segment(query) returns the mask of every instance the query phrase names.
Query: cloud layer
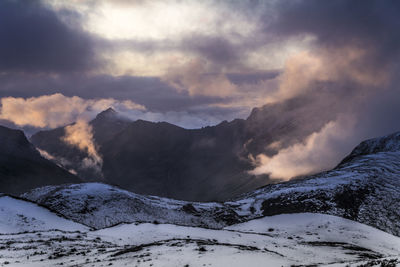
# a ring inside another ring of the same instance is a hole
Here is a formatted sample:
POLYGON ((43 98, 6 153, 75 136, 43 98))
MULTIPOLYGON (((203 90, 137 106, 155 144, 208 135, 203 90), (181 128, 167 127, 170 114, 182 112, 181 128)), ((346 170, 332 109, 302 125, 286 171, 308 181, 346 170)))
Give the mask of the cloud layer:
MULTIPOLYGON (((93 50, 92 38, 77 27, 71 27, 67 25, 59 18, 55 12, 47 7, 40 1, 35 0, 31 1, 19 1, 5 0, 0 2, 0 48, 0 72, 70 72, 87 70, 96 66, 98 63, 93 50)), ((64 14, 72 19, 80 19, 73 11, 64 14)))
MULTIPOLYGON (((304 138, 305 128, 284 139, 276 136, 275 145, 269 148, 262 147, 255 169, 255 173, 268 173, 275 177, 287 179, 291 176, 310 173, 333 166, 361 139, 398 130, 399 93, 400 23, 400 2, 395 0, 344 0, 322 1, 318 0, 242 1, 161 1, 115 1, 5 0, 0 3, 0 85, 1 108, 0 119, 10 121, 17 125, 50 128, 66 125, 78 120, 87 121, 100 111, 111 106, 133 119, 165 120, 189 128, 195 128, 237 117, 245 118, 253 107, 265 105, 285 106, 304 101, 305 107, 287 108, 272 121, 284 121, 298 111, 296 119, 303 122, 304 127, 318 130, 304 138)), ((81 125, 80 129, 90 138, 90 130, 81 125)))

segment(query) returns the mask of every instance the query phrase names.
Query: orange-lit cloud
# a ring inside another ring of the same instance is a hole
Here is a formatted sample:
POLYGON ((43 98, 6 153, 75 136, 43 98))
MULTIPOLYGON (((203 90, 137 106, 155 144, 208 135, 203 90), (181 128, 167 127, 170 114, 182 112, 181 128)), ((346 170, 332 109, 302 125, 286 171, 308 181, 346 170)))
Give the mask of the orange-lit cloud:
POLYGON ((228 79, 223 73, 214 74, 210 72, 209 66, 205 60, 196 59, 180 66, 172 67, 169 71, 162 79, 181 92, 187 91, 192 96, 202 95, 205 96, 212 96, 223 97, 230 96, 237 92, 237 87, 232 83, 228 79))
POLYGON ((62 140, 69 145, 77 147, 88 155, 88 157, 85 157, 82 162, 82 168, 91 168, 97 170, 98 173, 101 173, 101 169, 103 161, 102 158, 98 152, 93 138, 92 128, 86 121, 82 120, 78 120, 78 121, 71 125, 65 126, 65 136, 62 137, 62 140))
POLYGON ((355 47, 340 47, 333 49, 314 49, 312 52, 308 50, 297 53, 288 58, 285 63, 284 71, 277 79, 279 83, 278 89, 275 93, 268 96, 265 102, 278 102, 307 92, 314 88, 316 82, 334 82, 351 81, 367 88, 371 86, 375 87, 385 85, 389 79, 389 74, 378 66, 362 66, 363 59, 367 56, 368 51, 355 47))
POLYGON ((124 101, 118 101, 112 98, 106 99, 91 99, 87 100, 76 96, 70 97, 58 93, 51 95, 46 95, 38 97, 24 98, 6 97, 0 99, 1 106, 0 113, 0 119, 8 120, 19 126, 26 126, 26 125, 43 128, 48 127, 53 128, 66 125, 75 121, 78 119, 84 119, 88 120, 92 116, 105 109, 112 106, 121 106, 128 109, 142 110, 146 109, 144 107, 128 100, 124 101))
POLYGON ((314 173, 334 167, 343 156, 341 151, 336 144, 340 143, 345 144, 350 146, 356 137, 352 136, 354 123, 353 119, 346 118, 341 119, 327 123, 320 131, 312 133, 305 141, 280 150, 276 155, 269 157, 263 154, 258 155, 254 161, 257 167, 249 173, 257 175, 264 174, 268 174, 272 179, 289 180, 294 177, 314 173))

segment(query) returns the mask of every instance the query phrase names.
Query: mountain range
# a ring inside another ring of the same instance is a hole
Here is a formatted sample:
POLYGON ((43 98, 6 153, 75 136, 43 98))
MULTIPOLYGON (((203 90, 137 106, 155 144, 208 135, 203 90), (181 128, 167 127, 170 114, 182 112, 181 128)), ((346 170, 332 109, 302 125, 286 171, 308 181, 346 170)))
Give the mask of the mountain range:
POLYGON ((79 161, 86 156, 83 152, 62 142, 64 128, 40 132, 30 138, 36 146, 47 151, 56 158, 66 158, 67 166, 45 159, 26 138, 22 131, 0 127, 1 142, 0 161, 0 188, 2 192, 16 195, 24 193, 24 197, 47 207, 75 221, 89 220, 99 225, 87 224, 96 228, 106 227, 123 222, 145 221, 150 222, 154 220, 161 222, 213 228, 220 228, 263 216, 271 216, 285 213, 314 212, 330 214, 361 222, 399 236, 400 187, 398 163, 400 159, 400 132, 362 142, 333 170, 283 183, 260 185, 261 181, 252 184, 246 180, 253 177, 247 174, 248 163, 239 156, 245 149, 237 143, 249 137, 246 125, 256 125, 257 118, 266 112, 256 108, 247 120, 238 120, 196 130, 188 130, 166 123, 153 123, 140 120, 130 121, 109 108, 89 123, 93 128, 93 136, 104 159, 103 170, 104 178, 88 182, 75 175, 65 170, 79 166, 79 161), (203 198, 209 201, 225 188, 229 192, 220 194, 231 199, 202 205, 192 201, 200 201, 198 195, 208 189, 212 192, 203 198), (123 207, 112 216, 105 214, 113 207, 123 207), (162 211, 166 202, 170 205, 167 214, 162 211), (210 180, 199 178, 207 172, 210 180), (213 181, 213 172, 221 174, 213 181), (162 197, 174 195, 170 198, 184 200, 171 200, 162 197), (244 174, 238 181, 233 178, 244 174), (85 200, 76 202, 75 198, 85 200), (86 219, 80 218, 83 213, 86 219))
POLYGON ((329 112, 319 112, 315 115, 315 105, 303 105, 307 98, 301 99, 295 98, 280 104, 273 104, 254 109, 246 120, 236 119, 230 122, 225 121, 217 125, 196 129, 186 129, 164 122, 152 122, 140 120, 132 121, 122 116, 110 108, 100 113, 89 123, 93 130, 94 141, 103 160, 101 175, 94 169, 82 167, 82 161, 87 155, 78 149, 62 141, 65 131, 64 127, 39 132, 33 135, 30 140, 36 147, 47 152, 57 161, 67 169, 72 169, 85 181, 105 182, 139 194, 152 195, 192 201, 224 201, 272 182, 267 175, 256 177, 248 172, 254 168, 253 158, 260 153, 271 156, 277 153, 279 148, 270 145, 276 143, 285 147, 303 140, 312 133, 323 127, 323 122, 333 115, 329 112), (311 116, 315 117, 313 121, 308 120, 311 116))
MULTIPOLYGON (((238 120, 196 130, 187 130, 170 124, 128 120, 111 109, 102 112, 90 123, 97 146, 103 158, 103 177, 98 180, 89 177, 95 172, 80 170, 76 176, 71 170, 79 170, 79 161, 86 157, 85 153, 61 142, 65 128, 40 132, 31 138, 37 147, 30 143, 22 131, 0 127, 0 191, 7 194, 0 194, 0 257, 4 264, 50 266, 58 265, 100 266, 111 263, 119 266, 161 264, 166 266, 216 264, 240 266, 249 261, 260 267, 266 262, 282 266, 305 265, 366 266, 395 266, 400 263, 400 164, 400 132, 362 142, 332 170, 286 182, 269 184, 240 193, 257 185, 240 187, 233 178, 224 180, 241 188, 235 192, 228 186, 230 199, 222 201, 197 202, 196 194, 219 182, 203 180, 204 186, 174 199, 163 196, 198 185, 191 176, 182 186, 172 175, 170 180, 163 180, 161 173, 174 165, 174 160, 188 164, 199 159, 199 164, 186 169, 179 165, 173 174, 199 170, 204 173, 217 170, 218 165, 212 160, 211 169, 207 170, 208 153, 215 161, 228 153, 232 155, 223 164, 242 162, 243 166, 225 166, 220 173, 226 174, 235 170, 239 176, 249 169, 244 154, 252 149, 238 144, 250 137, 250 129, 259 129, 256 122, 266 119, 265 107, 254 110, 248 120, 238 120), (167 186, 164 193, 152 194, 151 185, 161 191, 162 185, 167 186), (194 145, 205 138, 214 138, 215 142, 205 142, 205 146, 194 145), (136 182, 140 190, 131 190, 136 182), (228 262, 234 254, 235 262, 228 262), (129 175, 131 169, 135 175, 129 175), (120 177, 129 176, 124 180, 120 177)), ((296 131, 296 123, 291 126, 270 128, 289 135, 296 131)), ((259 134, 246 144, 267 140, 267 136, 259 134)), ((217 190, 213 189, 207 199, 215 198, 217 190)), ((243 179, 250 179, 247 173, 243 179)), ((268 152, 268 148, 259 151, 268 152)))

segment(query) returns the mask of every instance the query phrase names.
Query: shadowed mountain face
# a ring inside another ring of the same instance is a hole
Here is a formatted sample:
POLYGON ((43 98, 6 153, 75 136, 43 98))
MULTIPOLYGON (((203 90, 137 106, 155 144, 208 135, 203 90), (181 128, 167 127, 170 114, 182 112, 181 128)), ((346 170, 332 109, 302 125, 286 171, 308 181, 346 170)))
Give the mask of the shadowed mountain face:
MULTIPOLYGON (((81 163, 86 154, 62 142, 61 138, 65 133, 63 128, 40 132, 32 136, 31 141, 37 147, 48 152, 67 168, 76 170, 80 176, 89 181, 100 181, 119 186, 137 193, 154 195, 194 201, 202 201, 225 200, 257 188, 270 182, 267 176, 257 178, 247 173, 254 168, 249 155, 257 156, 260 152, 269 155, 276 154, 278 150, 267 146, 275 141, 286 146, 303 139, 313 132, 318 130, 324 125, 320 123, 305 123, 315 112, 310 105, 304 105, 305 99, 295 99, 281 104, 268 105, 254 110, 246 120, 239 119, 229 122, 223 122, 215 126, 189 130, 165 122, 155 123, 141 120, 131 121, 118 115, 114 110, 109 109, 99 114, 90 123, 93 129, 94 140, 103 159, 102 173, 104 178, 99 180, 99 175, 81 167, 81 163)), ((332 113, 320 113, 318 115, 321 121, 326 121, 332 113)))
POLYGON ((12 194, 19 194, 36 187, 47 185, 54 185, 66 183, 76 183, 81 182, 79 178, 71 174, 67 171, 61 168, 52 162, 42 157, 40 154, 26 138, 23 132, 19 130, 15 130, 0 126, 0 192, 12 194))

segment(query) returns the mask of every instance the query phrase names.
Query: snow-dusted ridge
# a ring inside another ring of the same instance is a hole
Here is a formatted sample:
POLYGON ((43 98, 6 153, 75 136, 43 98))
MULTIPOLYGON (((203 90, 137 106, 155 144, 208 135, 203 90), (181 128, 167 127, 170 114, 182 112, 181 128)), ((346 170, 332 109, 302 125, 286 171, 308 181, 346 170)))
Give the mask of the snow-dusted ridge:
POLYGON ((359 144, 342 162, 346 162, 358 156, 364 155, 375 154, 381 152, 395 152, 400 150, 400 132, 395 132, 397 133, 390 134, 382 137, 370 139, 364 141, 359 144))
POLYGON ((108 227, 121 223, 144 222, 170 223, 179 225, 196 226, 220 229, 227 225, 234 223, 241 222, 240 218, 231 208, 227 207, 220 203, 198 203, 175 200, 153 196, 144 196, 120 189, 121 188, 99 183, 85 183, 72 185, 50 186, 35 189, 21 196, 46 206, 72 220, 97 229, 108 227))

